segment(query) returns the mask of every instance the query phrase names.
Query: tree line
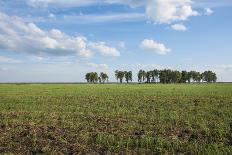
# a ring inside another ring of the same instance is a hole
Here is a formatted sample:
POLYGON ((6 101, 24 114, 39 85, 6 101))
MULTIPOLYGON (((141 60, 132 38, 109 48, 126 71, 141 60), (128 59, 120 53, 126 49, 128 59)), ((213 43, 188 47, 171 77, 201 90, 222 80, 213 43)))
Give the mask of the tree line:
MULTIPOLYGON (((139 70, 138 75, 137 73, 138 83, 161 83, 165 84, 174 83, 184 83, 199 82, 197 83, 204 82, 210 83, 218 81, 217 80, 217 74, 212 71, 196 72, 198 71, 180 71, 168 69, 160 70, 155 69, 149 71, 139 70)), ((102 72, 101 72, 99 76, 98 77, 98 73, 94 72, 92 72, 86 74, 86 79, 88 83, 98 83, 96 82, 103 83, 108 82, 109 78, 107 74, 102 72)), ((116 78, 118 82, 123 83, 123 79, 124 80, 128 83, 133 81, 132 77, 133 77, 132 71, 122 71, 116 70, 115 73, 115 78, 116 78)))
POLYGON ((172 70, 168 69, 160 70, 155 69, 155 70, 148 71, 140 70, 138 74, 138 82, 141 83, 141 82, 152 83, 160 82, 161 83, 181 83, 200 82, 216 82, 217 80, 217 78, 216 73, 215 73, 211 71, 206 71, 202 73, 195 71, 189 71, 191 72, 186 71, 182 71, 172 70))

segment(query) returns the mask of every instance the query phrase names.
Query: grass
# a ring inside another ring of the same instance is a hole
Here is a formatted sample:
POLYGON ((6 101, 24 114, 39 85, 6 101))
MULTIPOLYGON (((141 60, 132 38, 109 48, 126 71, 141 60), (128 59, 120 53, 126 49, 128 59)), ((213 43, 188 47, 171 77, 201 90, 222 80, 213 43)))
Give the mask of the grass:
POLYGON ((0 153, 27 154, 79 154, 178 154, 232 154, 232 84, 193 84, 167 85, 155 84, 151 85, 141 84, 126 85, 112 84, 108 85, 68 84, 0 84, 0 153))

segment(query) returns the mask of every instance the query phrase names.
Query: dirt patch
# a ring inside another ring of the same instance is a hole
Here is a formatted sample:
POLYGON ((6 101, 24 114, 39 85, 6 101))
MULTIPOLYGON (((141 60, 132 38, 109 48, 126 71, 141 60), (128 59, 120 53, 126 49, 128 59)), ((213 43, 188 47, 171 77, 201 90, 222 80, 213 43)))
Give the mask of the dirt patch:
POLYGON ((184 142, 188 142, 195 141, 202 142, 206 141, 206 135, 202 130, 198 129, 190 129, 186 127, 177 126, 175 127, 169 128, 167 131, 166 135, 169 139, 173 140, 177 140, 177 139, 184 142))
POLYGON ((63 128, 55 126, 34 124, 32 123, 25 124, 16 124, 12 125, 0 124, 0 153, 4 153, 27 154, 95 154, 104 153, 105 149, 101 146, 93 146, 93 144, 87 144, 85 140, 81 138, 80 133, 77 133, 68 128, 63 128))
POLYGON ((127 133, 127 131, 124 127, 127 122, 128 124, 128 120, 123 118, 112 118, 100 116, 95 115, 91 115, 89 116, 84 116, 86 117, 82 118, 83 120, 88 122, 93 123, 93 124, 89 130, 89 132, 94 133, 102 133, 107 132, 109 134, 119 134, 127 133))

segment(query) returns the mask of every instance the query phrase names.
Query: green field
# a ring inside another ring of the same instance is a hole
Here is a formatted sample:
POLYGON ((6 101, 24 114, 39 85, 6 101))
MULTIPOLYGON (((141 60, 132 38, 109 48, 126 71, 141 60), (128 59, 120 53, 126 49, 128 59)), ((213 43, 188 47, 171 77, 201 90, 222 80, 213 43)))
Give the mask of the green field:
POLYGON ((117 84, 97 85, 79 84, 13 84, 0 84, 0 153, 31 154, 103 154, 214 154, 232 154, 232 84, 184 84, 172 85, 150 84, 152 85, 140 84, 123 85, 117 84))

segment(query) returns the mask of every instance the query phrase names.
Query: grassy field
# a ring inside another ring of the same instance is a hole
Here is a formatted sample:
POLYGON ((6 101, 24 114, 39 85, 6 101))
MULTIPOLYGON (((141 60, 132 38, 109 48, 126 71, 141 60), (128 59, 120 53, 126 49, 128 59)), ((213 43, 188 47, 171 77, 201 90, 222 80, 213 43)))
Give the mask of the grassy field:
POLYGON ((8 84, 0 84, 0 153, 31 154, 95 154, 188 154, 232 154, 232 84, 205 84, 167 85, 155 84, 147 85, 143 84, 123 85, 116 84, 104 85, 70 84, 28 84, 24 85, 8 84))

